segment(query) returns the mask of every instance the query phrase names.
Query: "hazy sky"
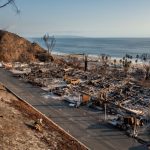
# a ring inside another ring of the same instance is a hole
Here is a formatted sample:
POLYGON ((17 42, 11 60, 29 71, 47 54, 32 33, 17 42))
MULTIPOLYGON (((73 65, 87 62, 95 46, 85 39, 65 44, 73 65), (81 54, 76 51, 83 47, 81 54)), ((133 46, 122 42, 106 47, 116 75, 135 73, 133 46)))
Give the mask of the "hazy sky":
POLYGON ((81 36, 104 37, 150 37, 150 0, 16 0, 17 5, 21 11, 20 15, 16 15, 14 10, 10 5, 0 10, 0 28, 9 30, 9 31, 17 33, 24 36, 41 36, 45 33, 49 33, 51 35, 77 35, 81 36))

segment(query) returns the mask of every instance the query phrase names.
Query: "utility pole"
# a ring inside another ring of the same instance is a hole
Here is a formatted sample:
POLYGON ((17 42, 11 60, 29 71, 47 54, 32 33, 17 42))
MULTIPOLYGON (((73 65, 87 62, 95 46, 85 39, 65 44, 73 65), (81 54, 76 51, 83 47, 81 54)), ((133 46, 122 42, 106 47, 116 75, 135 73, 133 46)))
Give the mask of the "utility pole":
POLYGON ((85 68, 84 66, 84 71, 87 71, 87 67, 88 63, 87 59, 87 55, 85 54, 84 58, 85 68))
POLYGON ((106 122, 107 118, 107 92, 105 90, 103 94, 104 102, 104 119, 106 122))
POLYGON ((105 101, 104 105, 104 109, 105 113, 104 119, 106 122, 107 116, 107 105, 105 101))

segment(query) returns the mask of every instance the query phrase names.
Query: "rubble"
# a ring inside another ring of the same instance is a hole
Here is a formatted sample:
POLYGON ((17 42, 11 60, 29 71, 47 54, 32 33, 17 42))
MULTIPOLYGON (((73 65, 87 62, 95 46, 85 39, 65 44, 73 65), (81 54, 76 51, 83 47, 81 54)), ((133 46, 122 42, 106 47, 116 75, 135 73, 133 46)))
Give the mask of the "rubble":
MULTIPOLYGON (((83 105, 91 106, 100 107, 104 108, 105 104, 107 104, 107 112, 111 114, 119 114, 123 116, 127 114, 134 115, 137 117, 142 116, 146 118, 148 112, 150 101, 150 88, 142 86, 139 81, 135 75, 135 72, 137 72, 137 68, 129 71, 130 72, 125 72, 124 68, 120 65, 113 67, 107 63, 107 67, 104 68, 102 63, 98 61, 93 61, 88 63, 88 68, 86 72, 83 67, 78 67, 70 64, 71 62, 78 61, 68 57, 61 57, 53 62, 45 63, 30 63, 26 65, 22 65, 15 67, 15 71, 18 70, 19 77, 23 80, 39 86, 46 91, 54 94, 61 97, 61 99, 68 101, 70 107, 79 107, 83 105), (90 66, 97 66, 95 68, 90 66)), ((80 58, 79 65, 82 66, 82 59, 80 58)), ((14 75, 15 73, 13 70, 12 72, 14 75)))

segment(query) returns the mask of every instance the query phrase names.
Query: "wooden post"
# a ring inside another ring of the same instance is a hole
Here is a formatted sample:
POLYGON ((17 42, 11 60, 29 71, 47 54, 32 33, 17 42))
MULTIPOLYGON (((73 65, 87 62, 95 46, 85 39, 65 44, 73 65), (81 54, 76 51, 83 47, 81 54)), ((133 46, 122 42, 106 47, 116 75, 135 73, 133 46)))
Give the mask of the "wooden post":
POLYGON ((104 104, 105 114, 104 118, 105 122, 107 118, 107 111, 106 113, 107 110, 106 105, 106 101, 104 104))
POLYGON ((87 55, 85 55, 84 60, 85 66, 84 71, 87 71, 88 62, 87 61, 87 55))

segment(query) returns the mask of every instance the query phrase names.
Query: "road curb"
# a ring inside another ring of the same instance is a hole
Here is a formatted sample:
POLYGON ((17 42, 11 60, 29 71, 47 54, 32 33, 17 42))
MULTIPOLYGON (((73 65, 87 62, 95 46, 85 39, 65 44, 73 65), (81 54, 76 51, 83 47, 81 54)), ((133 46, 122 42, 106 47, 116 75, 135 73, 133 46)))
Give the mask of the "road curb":
POLYGON ((0 82, 1 85, 3 86, 10 92, 14 95, 21 101, 30 107, 35 111, 41 115, 43 119, 44 118, 50 123, 51 123, 57 128, 61 131, 65 133, 66 135, 70 137, 78 143, 86 149, 89 150, 91 149, 89 148, 81 142, 66 131, 61 127, 58 125, 44 114, 42 113, 30 104, 26 101, 24 100, 19 96, 12 90, 7 87, 7 86, 0 82))

